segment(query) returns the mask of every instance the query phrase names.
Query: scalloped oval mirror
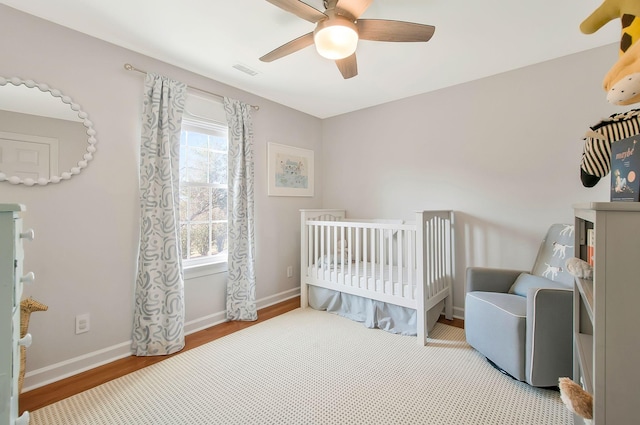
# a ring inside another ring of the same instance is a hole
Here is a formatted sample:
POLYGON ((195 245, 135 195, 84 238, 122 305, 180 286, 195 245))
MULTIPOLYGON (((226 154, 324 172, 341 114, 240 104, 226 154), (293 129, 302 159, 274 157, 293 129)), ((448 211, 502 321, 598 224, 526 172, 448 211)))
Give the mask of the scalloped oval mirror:
POLYGON ((95 132, 86 112, 82 111, 80 106, 59 91, 44 84, 18 78, 0 78, 0 181, 29 186, 60 182, 80 173, 88 164, 96 150, 95 132))

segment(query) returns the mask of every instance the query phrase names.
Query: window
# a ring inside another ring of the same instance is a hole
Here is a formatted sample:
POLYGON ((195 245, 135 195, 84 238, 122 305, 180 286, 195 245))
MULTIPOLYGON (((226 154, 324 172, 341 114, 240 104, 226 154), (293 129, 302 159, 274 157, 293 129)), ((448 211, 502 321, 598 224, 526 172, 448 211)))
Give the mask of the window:
POLYGON ((198 118, 186 114, 183 118, 181 133, 180 158, 180 224, 183 268, 206 264, 226 262, 228 245, 227 228, 227 156, 228 142, 226 125, 198 118))

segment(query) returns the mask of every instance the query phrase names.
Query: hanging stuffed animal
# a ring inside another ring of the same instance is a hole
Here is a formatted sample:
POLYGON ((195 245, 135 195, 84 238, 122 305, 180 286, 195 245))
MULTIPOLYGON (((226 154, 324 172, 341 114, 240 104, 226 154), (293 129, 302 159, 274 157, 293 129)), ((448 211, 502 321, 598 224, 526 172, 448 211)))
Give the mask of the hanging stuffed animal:
POLYGON ((611 145, 616 141, 640 134, 640 109, 633 109, 626 112, 614 114, 602 120, 589 128, 584 137, 585 141, 581 160, 580 175, 583 186, 588 187, 592 187, 596 185, 600 179, 604 177, 610 172, 611 162, 611 145))
POLYGON ((629 105, 640 102, 640 43, 634 43, 618 60, 605 76, 603 83, 604 88, 607 93, 607 101, 612 104, 619 105, 629 105))
POLYGON ((581 23, 580 30, 586 34, 594 33, 607 23, 614 19, 621 18, 622 32, 620 42, 620 56, 618 61, 609 71, 604 78, 603 85, 607 95, 607 100, 611 103, 619 105, 629 105, 640 101, 640 47, 637 42, 640 38, 640 1, 634 0, 604 0, 603 4, 581 23))

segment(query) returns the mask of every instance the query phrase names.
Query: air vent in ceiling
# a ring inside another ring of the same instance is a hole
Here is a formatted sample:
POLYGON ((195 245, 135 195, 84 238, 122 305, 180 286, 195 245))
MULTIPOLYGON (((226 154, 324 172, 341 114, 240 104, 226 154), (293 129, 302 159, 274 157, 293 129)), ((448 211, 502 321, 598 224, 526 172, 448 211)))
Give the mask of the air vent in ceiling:
POLYGON ((234 68, 251 76, 254 76, 258 74, 258 72, 244 65, 238 63, 238 64, 233 65, 233 69, 234 68))

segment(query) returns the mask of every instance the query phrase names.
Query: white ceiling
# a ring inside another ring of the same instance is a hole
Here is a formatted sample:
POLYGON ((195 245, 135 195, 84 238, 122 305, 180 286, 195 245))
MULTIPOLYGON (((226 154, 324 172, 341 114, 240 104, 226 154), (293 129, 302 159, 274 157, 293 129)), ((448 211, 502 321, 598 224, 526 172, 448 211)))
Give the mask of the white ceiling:
MULTIPOLYGON (((611 22, 593 35, 584 35, 579 30, 579 23, 601 4, 601 0, 541 0, 526 2, 515 0, 375 0, 361 18, 403 20, 436 26, 435 36, 427 43, 393 43, 360 41, 357 52, 359 76, 344 81, 333 62, 319 56, 312 46, 270 63, 260 62, 258 58, 290 40, 313 30, 314 25, 280 9, 264 0, 0 0, 3 4, 244 90, 320 118, 325 118, 485 77, 618 41, 620 30, 619 19, 611 22), (233 68, 237 63, 258 72, 253 77, 233 68)), ((323 11, 322 0, 305 0, 314 7, 323 11)))

